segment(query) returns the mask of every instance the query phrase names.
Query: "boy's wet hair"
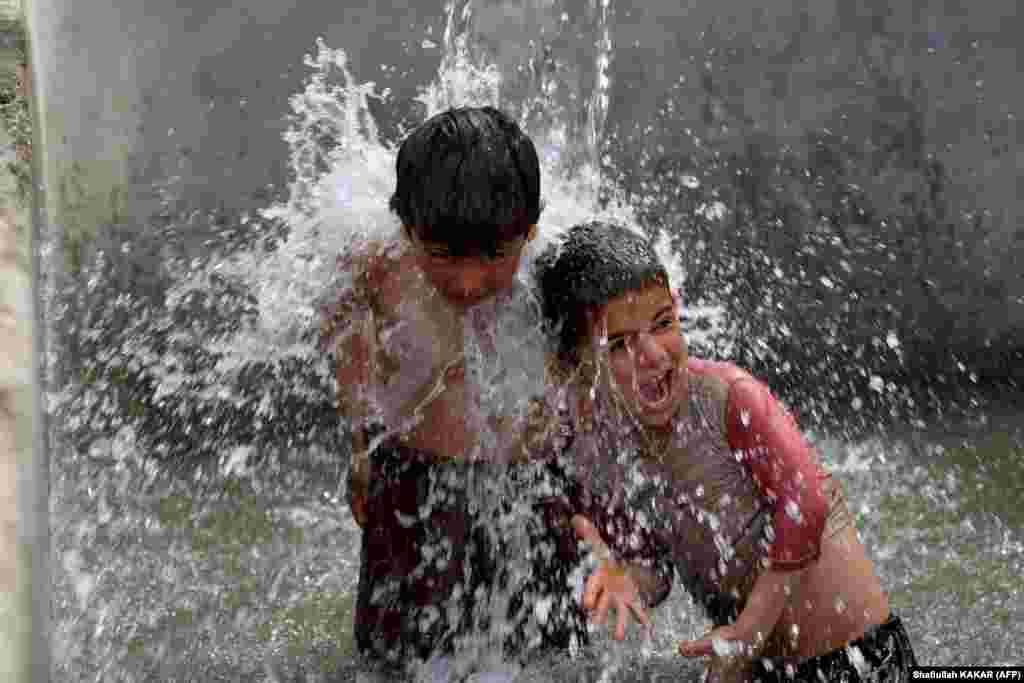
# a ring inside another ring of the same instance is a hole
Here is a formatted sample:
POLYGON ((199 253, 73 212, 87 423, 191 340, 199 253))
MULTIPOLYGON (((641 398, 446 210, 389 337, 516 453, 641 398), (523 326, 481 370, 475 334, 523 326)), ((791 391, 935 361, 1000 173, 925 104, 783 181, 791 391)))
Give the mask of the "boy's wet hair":
POLYGON ((557 334, 559 354, 565 362, 578 363, 577 348, 588 332, 587 311, 629 292, 641 290, 654 283, 669 287, 668 273, 648 239, 620 225, 596 221, 571 227, 561 244, 553 244, 538 258, 537 273, 545 318, 550 329, 557 334))
POLYGON ((397 186, 389 207, 420 240, 445 244, 454 255, 493 254, 504 244, 526 235, 530 225, 537 223, 541 211, 539 163, 535 147, 513 119, 493 107, 452 109, 432 117, 409 135, 400 146, 396 162, 397 186))

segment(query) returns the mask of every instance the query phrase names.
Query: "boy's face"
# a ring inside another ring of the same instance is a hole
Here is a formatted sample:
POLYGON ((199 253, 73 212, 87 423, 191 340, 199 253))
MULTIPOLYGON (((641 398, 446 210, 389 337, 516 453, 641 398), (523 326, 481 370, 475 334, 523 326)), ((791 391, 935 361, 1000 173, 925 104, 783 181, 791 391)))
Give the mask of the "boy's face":
POLYGON ((535 226, 530 226, 529 234, 503 244, 494 255, 453 256, 447 244, 421 240, 413 230, 408 231, 416 253, 417 265, 433 286, 453 305, 460 308, 467 308, 483 301, 512 286, 524 247, 535 235, 535 226))
POLYGON ((598 308, 591 317, 590 329, 592 345, 604 335, 607 340, 607 363, 618 389, 642 424, 657 428, 669 427, 680 403, 686 399, 688 387, 686 364, 688 353, 680 325, 677 304, 666 286, 655 284, 643 289, 627 293, 598 308))

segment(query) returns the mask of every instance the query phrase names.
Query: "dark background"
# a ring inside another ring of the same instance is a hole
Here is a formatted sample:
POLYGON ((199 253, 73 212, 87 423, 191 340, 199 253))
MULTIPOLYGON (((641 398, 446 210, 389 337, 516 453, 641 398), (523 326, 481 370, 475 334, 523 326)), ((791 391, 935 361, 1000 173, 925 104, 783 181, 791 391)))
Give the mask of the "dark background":
MULTIPOLYGON (((819 418, 845 411, 855 397, 885 414, 894 397, 870 388, 875 375, 937 404, 986 386, 1015 391, 1024 371, 1024 295, 1020 125, 1019 36, 1023 27, 1014 0, 843 3, 838 0, 771 0, 752 6, 743 0, 615 2, 612 21, 612 90, 604 143, 621 188, 648 203, 640 215, 647 226, 670 231, 687 267, 688 298, 725 304, 739 344, 721 353, 763 374, 804 413, 819 418), (728 211, 719 222, 700 217, 699 206, 720 200, 728 211), (682 184, 684 174, 701 179, 698 189, 682 184)), ((200 256, 204 239, 282 194, 287 184, 287 148, 281 139, 292 96, 310 72, 301 62, 319 36, 347 52, 354 78, 392 90, 389 104, 373 103, 383 137, 393 140, 418 114, 411 97, 437 73, 445 14, 441 3, 192 2, 44 2, 37 69, 47 118, 48 181, 69 280, 84 277, 99 247, 108 250, 113 287, 158 294, 168 278, 162 269, 172 237, 159 226, 177 224, 175 247, 200 256), (88 182, 115 186, 118 206, 90 232, 64 191, 70 165, 107 159, 112 170, 108 181, 95 172, 88 182)), ((475 46, 490 53, 505 74, 513 97, 525 82, 518 67, 538 62, 542 43, 550 46, 567 89, 550 103, 580 107, 594 80, 596 5, 580 1, 477 2, 475 46)), ((97 317, 95 298, 58 325, 80 331, 73 315, 97 317)))

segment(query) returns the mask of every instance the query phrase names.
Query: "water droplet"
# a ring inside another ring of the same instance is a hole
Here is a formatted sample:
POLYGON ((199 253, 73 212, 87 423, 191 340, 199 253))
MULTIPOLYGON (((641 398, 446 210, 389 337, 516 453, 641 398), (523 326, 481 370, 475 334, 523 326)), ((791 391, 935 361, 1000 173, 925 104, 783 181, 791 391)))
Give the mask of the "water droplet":
POLYGON ((721 657, 728 656, 732 656, 741 655, 743 648, 741 641, 734 641, 717 638, 713 638, 711 643, 714 654, 721 657))
POLYGON ((884 389, 885 384, 883 379, 877 375, 873 375, 870 379, 869 384, 869 388, 877 393, 882 393, 884 389))
POLYGON ((796 502, 792 500, 788 500, 785 506, 785 512, 790 519, 799 524, 802 524, 802 514, 800 509, 796 502))
POLYGON ((900 346, 900 342, 897 336, 894 331, 889 331, 886 338, 886 342, 888 346, 892 349, 896 349, 900 346))
POLYGON ((823 276, 819 279, 822 285, 829 289, 833 289, 835 285, 833 281, 827 277, 823 276))
POLYGON ((547 624, 553 600, 550 596, 547 596, 538 600, 534 606, 534 612, 539 624, 547 624))
POLYGON ((851 403, 851 407, 856 411, 860 411, 863 406, 863 400, 859 397, 854 397, 851 403))

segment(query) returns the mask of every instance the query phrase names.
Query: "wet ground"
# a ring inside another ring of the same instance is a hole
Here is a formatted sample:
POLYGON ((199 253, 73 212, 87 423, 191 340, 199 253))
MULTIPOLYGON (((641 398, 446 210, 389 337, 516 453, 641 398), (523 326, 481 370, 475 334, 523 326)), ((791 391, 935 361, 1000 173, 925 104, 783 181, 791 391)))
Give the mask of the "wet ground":
MULTIPOLYGON (((54 453, 51 500, 55 587, 54 680, 139 681, 341 681, 354 679, 351 633, 352 597, 358 558, 358 530, 340 497, 341 472, 328 454, 296 453, 291 460, 215 481, 191 482, 163 478, 134 449, 128 438, 77 457, 66 450, 54 453)), ((853 445, 818 440, 824 461, 843 482, 864 541, 923 664, 1019 665, 1024 658, 1024 612, 1020 576, 1024 574, 1024 509, 1018 503, 1024 484, 1024 452, 1018 414, 927 432, 909 432, 896 441, 868 440, 853 445)), ((612 644, 602 637, 597 647, 575 662, 548 662, 528 677, 532 680, 598 681, 603 671, 622 681, 696 680, 698 667, 671 655, 677 639, 699 632, 704 625, 680 589, 654 615, 659 624, 653 643, 612 644)))

